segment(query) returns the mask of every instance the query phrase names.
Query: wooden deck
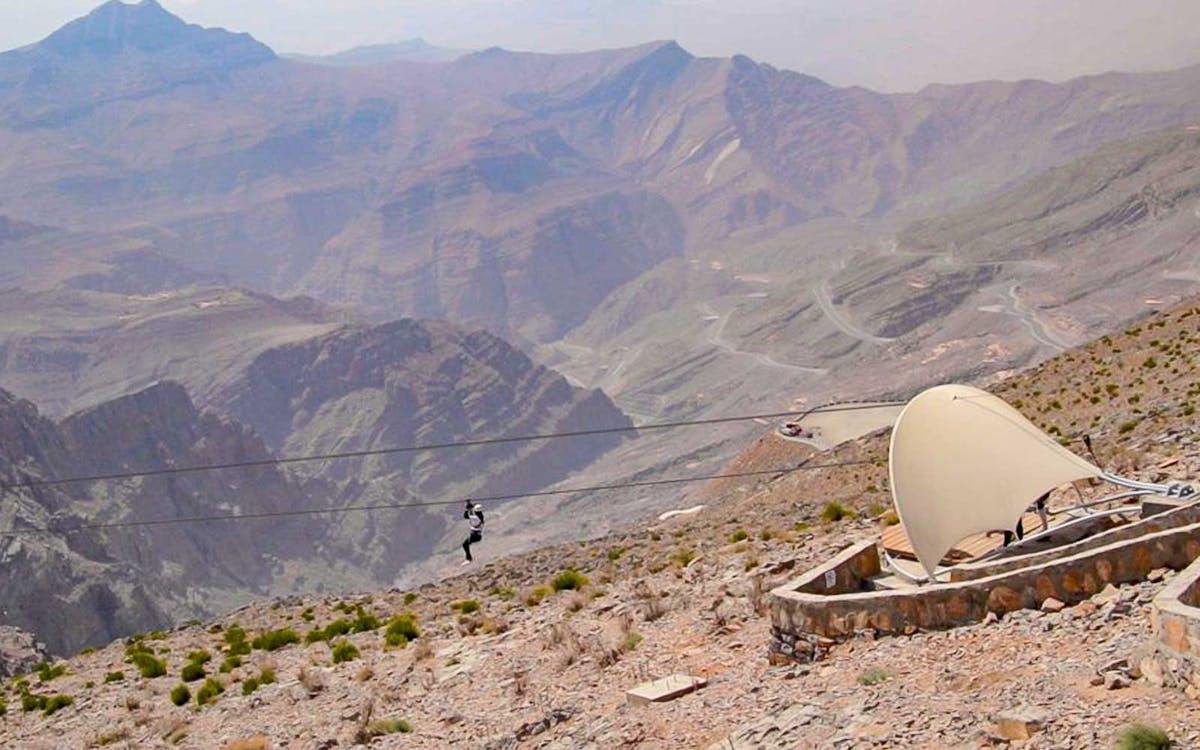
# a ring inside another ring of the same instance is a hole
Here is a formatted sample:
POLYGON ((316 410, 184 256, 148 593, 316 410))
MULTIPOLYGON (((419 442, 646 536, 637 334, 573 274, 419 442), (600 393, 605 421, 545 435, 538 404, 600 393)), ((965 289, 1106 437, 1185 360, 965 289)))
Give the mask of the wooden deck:
MULTIPOLYGON (((940 563, 950 565, 981 556, 1002 546, 1004 535, 1001 530, 984 534, 977 534, 963 539, 948 552, 940 563)), ((902 525, 896 524, 886 528, 881 536, 881 543, 889 555, 898 559, 916 560, 915 553, 902 525)), ((1041 520, 1036 512, 1029 512, 1022 518, 1026 535, 1041 532, 1041 520)), ((1048 517, 1051 528, 1055 526, 1061 515, 1051 512, 1048 517)))

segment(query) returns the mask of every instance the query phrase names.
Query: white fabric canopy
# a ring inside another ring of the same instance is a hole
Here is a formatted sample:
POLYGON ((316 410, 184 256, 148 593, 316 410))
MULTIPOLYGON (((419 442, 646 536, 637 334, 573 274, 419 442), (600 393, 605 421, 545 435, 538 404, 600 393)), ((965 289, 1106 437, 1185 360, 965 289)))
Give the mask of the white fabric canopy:
POLYGON ((932 576, 939 561, 958 542, 969 535, 995 530, 1013 529, 1027 507, 1045 492, 1070 481, 1103 475, 1101 470, 1062 447, 1000 398, 966 385, 943 385, 924 391, 909 402, 899 416, 892 433, 889 458, 891 489, 900 520, 923 568, 932 576))

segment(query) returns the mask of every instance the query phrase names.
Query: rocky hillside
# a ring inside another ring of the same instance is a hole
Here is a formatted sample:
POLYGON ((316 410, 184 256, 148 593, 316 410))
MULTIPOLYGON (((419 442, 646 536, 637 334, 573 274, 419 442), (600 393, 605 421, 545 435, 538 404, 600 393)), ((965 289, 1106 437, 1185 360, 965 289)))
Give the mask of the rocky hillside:
MULTIPOLYGON (((6 597, 4 620, 36 633, 55 652, 71 651, 149 626, 219 611, 275 590, 291 590, 279 567, 289 560, 303 559, 321 537, 321 526, 307 522, 277 524, 282 535, 267 537, 251 526, 179 525, 151 534, 140 528, 78 529, 89 523, 107 524, 232 512, 273 512, 312 500, 295 483, 273 468, 256 469, 253 481, 232 473, 202 473, 88 484, 59 484, 7 490, 4 530, 17 532, 2 538, 6 597)), ((2 411, 5 481, 17 483, 156 468, 261 459, 269 455, 264 445, 242 426, 197 411, 180 385, 163 384, 55 422, 40 416, 32 404, 3 393, 2 411)))
MULTIPOLYGON (((845 465, 705 488, 694 496, 709 507, 665 521, 647 519, 606 537, 485 563, 478 571, 409 591, 261 602, 204 625, 185 625, 77 656, 7 685, 8 717, 0 736, 23 746, 176 744, 187 747, 273 747, 369 744, 388 747, 576 747, 936 746, 955 747, 1000 743, 996 718, 1004 712, 1034 717, 1041 727, 1030 745, 1108 747, 1134 721, 1157 724, 1184 746, 1199 741, 1200 709, 1192 698, 1151 681, 1101 678, 1149 637, 1148 601, 1172 574, 1100 594, 1060 613, 1020 612, 970 628, 875 640, 868 636, 836 647, 827 661, 810 666, 769 667, 763 591, 854 541, 878 533, 885 519, 886 433, 840 445, 811 463, 845 465), (626 706, 623 690, 676 671, 707 678, 709 685, 670 704, 626 706), (130 662, 137 651, 155 651, 168 674, 142 677, 130 662), (833 500, 850 513, 829 513, 833 500)), ((1192 300, 992 386, 995 391, 1067 441, 1071 420, 1090 431, 1103 464, 1154 480, 1195 480, 1200 473, 1200 437, 1191 414, 1200 386, 1195 320, 1200 310, 1192 300)), ((812 455, 810 448, 771 435, 752 447, 732 469, 791 463, 812 455)))

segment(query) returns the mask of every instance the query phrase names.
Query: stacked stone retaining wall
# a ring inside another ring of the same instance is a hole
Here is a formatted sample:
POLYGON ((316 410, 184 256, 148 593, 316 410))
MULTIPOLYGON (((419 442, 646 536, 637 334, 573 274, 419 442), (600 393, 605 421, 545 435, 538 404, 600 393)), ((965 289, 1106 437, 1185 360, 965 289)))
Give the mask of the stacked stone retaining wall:
POLYGON ((982 621, 990 611, 999 614, 1025 608, 1037 608, 1050 597, 1069 605, 1094 595, 1106 585, 1142 580, 1155 568, 1183 569, 1200 556, 1200 522, 1124 539, 1037 564, 977 579, 890 590, 867 591, 869 571, 879 569, 878 553, 872 541, 854 545, 823 566, 790 583, 772 590, 768 597, 772 626, 771 659, 819 660, 836 643, 868 629, 878 634, 899 634, 956 627, 982 621))

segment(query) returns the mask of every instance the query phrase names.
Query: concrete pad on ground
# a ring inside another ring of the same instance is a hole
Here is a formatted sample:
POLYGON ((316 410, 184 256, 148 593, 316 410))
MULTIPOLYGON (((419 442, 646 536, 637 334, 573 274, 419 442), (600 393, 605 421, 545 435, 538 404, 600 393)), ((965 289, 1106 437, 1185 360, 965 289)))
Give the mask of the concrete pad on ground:
POLYGON ((703 687, 707 684, 707 679, 683 674, 675 674, 650 682, 644 683, 626 692, 627 703, 631 705, 643 705, 654 702, 664 702, 669 701, 703 687))

